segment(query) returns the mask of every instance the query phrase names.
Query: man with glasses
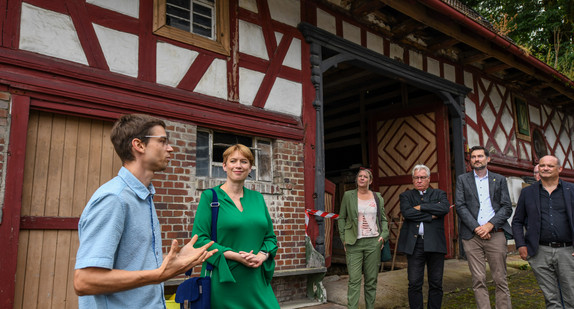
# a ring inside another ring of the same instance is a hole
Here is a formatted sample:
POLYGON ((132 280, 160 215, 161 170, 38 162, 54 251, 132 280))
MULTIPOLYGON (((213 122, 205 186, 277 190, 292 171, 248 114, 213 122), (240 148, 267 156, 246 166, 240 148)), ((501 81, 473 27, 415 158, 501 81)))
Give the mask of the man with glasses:
POLYGON ((473 287, 478 309, 491 308, 488 290, 486 284, 486 261, 488 261, 495 286, 496 305, 497 309, 511 308, 511 300, 507 282, 506 258, 507 254, 507 235, 511 236, 512 232, 508 220, 512 213, 512 208, 506 178, 487 169, 490 159, 488 150, 480 145, 470 148, 470 163, 473 171, 460 175, 457 180, 455 200, 456 210, 460 219, 459 234, 463 244, 472 277, 473 287))
POLYGON ((164 260, 162 252, 161 230, 153 201, 155 190, 151 182, 155 173, 165 170, 169 163, 173 149, 170 145, 163 121, 147 115, 134 114, 122 116, 114 125, 111 132, 111 140, 123 165, 117 176, 102 186, 95 192, 83 211, 79 222, 78 231, 80 245, 77 254, 74 278, 74 289, 79 296, 79 308, 165 308, 163 282, 186 271, 210 257, 215 251, 207 251, 213 241, 200 248, 193 247, 198 236, 194 236, 188 244, 180 248, 177 241, 173 239, 170 251, 164 260))
POLYGON ((423 294, 422 290, 425 266, 426 265, 428 273, 428 303, 427 308, 441 308, 443 293, 442 284, 444 265, 444 257, 447 252, 444 224, 444 216, 449 213, 450 205, 446 194, 443 190, 430 188, 430 169, 424 165, 416 165, 412 171, 412 180, 414 189, 403 192, 400 196, 400 209, 404 219, 399 238, 398 250, 407 254, 408 289, 408 295, 410 308, 423 308, 423 294))

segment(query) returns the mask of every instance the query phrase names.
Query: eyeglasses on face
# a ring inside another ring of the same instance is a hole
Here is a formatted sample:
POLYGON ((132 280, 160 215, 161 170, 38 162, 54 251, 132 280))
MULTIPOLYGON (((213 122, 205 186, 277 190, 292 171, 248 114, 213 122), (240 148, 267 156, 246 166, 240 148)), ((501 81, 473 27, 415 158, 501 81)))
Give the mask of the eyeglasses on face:
POLYGON ((156 135, 146 135, 145 138, 158 138, 160 143, 164 146, 166 146, 170 144, 169 140, 169 136, 164 135, 160 136, 156 135))

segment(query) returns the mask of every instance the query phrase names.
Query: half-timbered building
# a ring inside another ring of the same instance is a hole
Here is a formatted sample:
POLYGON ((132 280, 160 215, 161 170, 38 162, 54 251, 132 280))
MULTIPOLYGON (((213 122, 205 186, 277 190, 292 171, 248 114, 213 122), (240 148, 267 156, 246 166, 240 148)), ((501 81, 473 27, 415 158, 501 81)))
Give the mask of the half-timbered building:
MULTIPOLYGON (((78 245, 77 222, 86 202, 98 186, 112 178, 121 165, 108 138, 112 122, 124 113, 147 113, 166 119, 175 155, 169 168, 153 181, 158 193, 154 198, 159 214, 166 253, 171 239, 188 240, 201 191, 223 182, 221 150, 239 141, 255 150, 256 163, 247 186, 264 194, 280 244, 273 287, 280 302, 307 297, 332 262, 342 262, 341 248, 331 219, 311 215, 306 225, 306 208, 335 213, 342 193, 353 186, 354 175, 361 165, 374 169, 374 189, 382 192, 394 242, 399 218, 398 195, 410 185, 410 171, 415 164, 423 163, 431 168, 431 185, 445 190, 452 201, 456 176, 467 171, 467 149, 480 144, 491 149, 491 169, 508 177, 514 203, 522 183, 530 181, 533 166, 543 154, 553 154, 562 160, 565 180, 574 180, 573 132, 574 128, 574 82, 535 58, 457 0, 118 0, 1 0, 0 5, 0 243, 0 308, 76 308, 78 303, 72 284, 75 256, 78 245), (314 261, 315 250, 323 256, 325 261, 314 261)), ((455 212, 446 219, 449 257, 458 256, 455 212)), ((166 283, 166 290, 180 282, 178 278, 166 283)))

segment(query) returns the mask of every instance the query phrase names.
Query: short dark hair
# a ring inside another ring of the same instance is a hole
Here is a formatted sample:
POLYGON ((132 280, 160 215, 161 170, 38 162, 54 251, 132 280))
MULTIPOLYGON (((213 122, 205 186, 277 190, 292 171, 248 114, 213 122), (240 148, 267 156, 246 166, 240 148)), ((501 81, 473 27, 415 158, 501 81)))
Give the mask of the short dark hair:
POLYGON ((116 152, 122 161, 122 163, 133 161, 135 158, 132 152, 132 145, 131 143, 134 138, 140 139, 143 143, 147 143, 149 139, 146 135, 151 135, 150 130, 154 127, 159 125, 165 129, 166 125, 164 121, 152 116, 144 114, 128 114, 120 117, 114 124, 111 130, 110 138, 116 152))
POLYGON ((470 150, 470 154, 473 154, 471 153, 477 150, 483 150, 486 157, 489 157, 489 153, 488 149, 484 148, 486 147, 480 146, 473 146, 470 150))

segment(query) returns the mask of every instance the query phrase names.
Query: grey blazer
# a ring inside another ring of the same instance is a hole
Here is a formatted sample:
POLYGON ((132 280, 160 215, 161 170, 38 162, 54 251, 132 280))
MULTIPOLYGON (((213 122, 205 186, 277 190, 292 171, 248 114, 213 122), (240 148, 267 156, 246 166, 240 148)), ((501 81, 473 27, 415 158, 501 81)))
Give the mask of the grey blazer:
MULTIPOLYGON (((467 240, 473 238, 475 228, 479 226, 477 219, 480 207, 477 189, 473 171, 461 175, 457 178, 455 200, 456 210, 461 222, 459 229, 459 234, 461 238, 467 240)), ((510 199, 506 178, 499 174, 488 171, 490 197, 492 206, 495 212, 495 216, 488 221, 494 225, 493 231, 502 228, 509 236, 513 233, 507 220, 512 214, 512 205, 510 199)))

